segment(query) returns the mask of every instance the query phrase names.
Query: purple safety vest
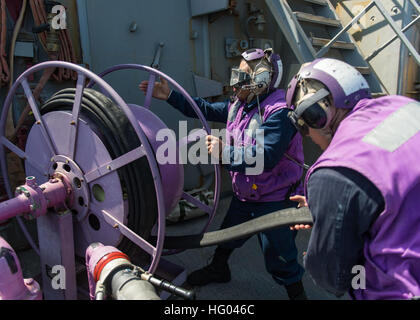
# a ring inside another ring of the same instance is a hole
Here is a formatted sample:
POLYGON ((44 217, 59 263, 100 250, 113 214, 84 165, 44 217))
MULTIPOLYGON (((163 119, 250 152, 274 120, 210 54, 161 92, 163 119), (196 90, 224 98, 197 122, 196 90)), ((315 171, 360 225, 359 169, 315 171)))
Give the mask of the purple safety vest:
POLYGON ((340 125, 330 145, 311 168, 306 176, 305 191, 310 176, 316 169, 328 167, 345 167, 359 172, 371 181, 381 192, 385 201, 385 209, 373 224, 365 238, 364 253, 364 263, 366 279, 366 289, 351 290, 356 299, 409 299, 420 295, 420 103, 402 96, 389 96, 381 98, 361 100, 340 125))
MULTIPOLYGON (((295 184, 301 179, 303 173, 303 169, 293 162, 285 157, 283 157, 274 168, 269 170, 264 170, 262 174, 258 175, 247 175, 243 173, 231 172, 233 190, 238 199, 242 201, 256 201, 263 202, 280 201, 284 200, 287 195, 295 184)), ((256 145, 255 133, 261 124, 261 118, 257 106, 243 117, 243 113, 246 103, 242 103, 237 100, 229 105, 229 113, 227 127, 226 142, 232 146, 245 146, 256 145)), ((287 107, 285 100, 285 90, 276 90, 263 101, 260 106, 263 112, 262 117, 264 123, 270 115, 279 110, 287 107)), ((300 134, 296 134, 292 140, 286 153, 291 158, 300 163, 304 162, 302 139, 300 134)), ((303 190, 301 183, 292 194, 301 194, 303 190)))

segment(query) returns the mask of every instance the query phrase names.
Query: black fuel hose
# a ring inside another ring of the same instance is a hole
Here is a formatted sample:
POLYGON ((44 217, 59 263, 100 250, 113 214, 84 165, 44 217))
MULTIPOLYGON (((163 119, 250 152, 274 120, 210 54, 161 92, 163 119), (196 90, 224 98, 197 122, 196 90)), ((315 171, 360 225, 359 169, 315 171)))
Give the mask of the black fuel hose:
MULTIPOLYGON (((189 249, 200 248, 217 245, 239 239, 248 237, 261 232, 280 227, 299 225, 313 225, 313 220, 309 208, 305 207, 301 208, 291 208, 280 210, 232 227, 203 234, 182 236, 165 236, 164 249, 189 249)), ((157 237, 152 237, 151 241, 155 242, 157 237)))

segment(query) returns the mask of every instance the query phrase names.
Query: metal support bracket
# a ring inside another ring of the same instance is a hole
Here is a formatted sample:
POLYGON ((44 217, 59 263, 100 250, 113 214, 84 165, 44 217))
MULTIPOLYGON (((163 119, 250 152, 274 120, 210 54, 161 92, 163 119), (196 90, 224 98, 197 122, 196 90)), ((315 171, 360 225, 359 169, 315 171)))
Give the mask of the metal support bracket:
POLYGON ((160 42, 158 47, 152 64, 151 67, 158 70, 160 69, 160 61, 162 52, 165 45, 163 42, 160 42))
POLYGON ((37 219, 38 233, 41 263, 41 269, 44 299, 49 300, 77 300, 77 285, 76 280, 75 257, 73 231, 73 220, 71 211, 63 214, 50 213, 37 219))

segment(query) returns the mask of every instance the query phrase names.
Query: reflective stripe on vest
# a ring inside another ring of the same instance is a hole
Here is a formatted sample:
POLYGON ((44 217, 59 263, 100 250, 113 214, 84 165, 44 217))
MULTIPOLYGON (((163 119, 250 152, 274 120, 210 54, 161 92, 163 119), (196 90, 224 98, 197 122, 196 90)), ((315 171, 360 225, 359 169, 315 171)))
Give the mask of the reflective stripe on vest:
POLYGON ((412 102, 402 107, 393 113, 364 137, 362 141, 386 150, 390 152, 394 152, 417 133, 420 131, 420 103, 412 102))

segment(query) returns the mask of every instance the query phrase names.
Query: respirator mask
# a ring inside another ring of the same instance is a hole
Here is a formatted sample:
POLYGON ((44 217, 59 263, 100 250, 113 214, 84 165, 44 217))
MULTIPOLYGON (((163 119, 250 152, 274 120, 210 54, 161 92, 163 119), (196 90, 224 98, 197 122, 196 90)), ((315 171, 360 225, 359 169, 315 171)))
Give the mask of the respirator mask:
POLYGON ((230 85, 234 88, 238 90, 246 90, 250 92, 249 96, 247 98, 247 102, 249 103, 256 97, 262 94, 269 92, 269 86, 271 81, 272 71, 270 66, 268 62, 263 59, 254 67, 254 70, 249 73, 246 72, 237 67, 236 68, 232 68, 230 85))
POLYGON ((268 89, 271 81, 272 70, 268 62, 263 59, 257 64, 252 72, 248 73, 242 70, 238 67, 232 68, 231 75, 230 86, 231 86, 237 89, 248 90, 252 91, 257 94, 259 94, 268 89))

